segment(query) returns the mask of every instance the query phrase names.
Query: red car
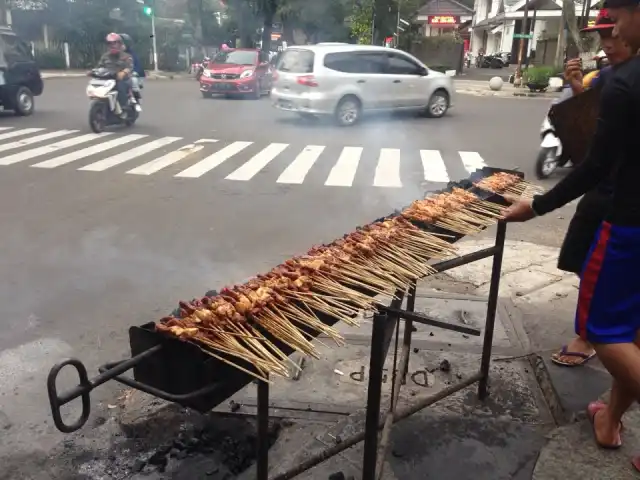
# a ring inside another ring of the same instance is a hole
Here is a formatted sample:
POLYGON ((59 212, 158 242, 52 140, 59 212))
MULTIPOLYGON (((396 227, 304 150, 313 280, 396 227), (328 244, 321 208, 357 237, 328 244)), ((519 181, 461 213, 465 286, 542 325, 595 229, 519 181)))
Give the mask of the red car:
POLYGON ((248 95, 258 100, 263 94, 269 95, 271 88, 272 76, 267 54, 257 49, 234 49, 224 52, 220 52, 209 62, 200 79, 200 90, 204 98, 211 98, 214 94, 233 95, 248 95))

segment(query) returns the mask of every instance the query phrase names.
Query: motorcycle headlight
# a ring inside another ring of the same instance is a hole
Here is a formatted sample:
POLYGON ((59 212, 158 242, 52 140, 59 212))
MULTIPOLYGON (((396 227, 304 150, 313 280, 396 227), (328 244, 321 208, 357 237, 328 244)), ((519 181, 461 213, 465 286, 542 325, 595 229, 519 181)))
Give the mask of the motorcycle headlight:
POLYGON ((205 69, 202 74, 204 77, 211 78, 211 71, 207 69, 205 69))
POLYGON ((248 70, 243 71, 241 75, 240 74, 240 78, 247 78, 252 76, 254 72, 254 70, 252 69, 248 70))

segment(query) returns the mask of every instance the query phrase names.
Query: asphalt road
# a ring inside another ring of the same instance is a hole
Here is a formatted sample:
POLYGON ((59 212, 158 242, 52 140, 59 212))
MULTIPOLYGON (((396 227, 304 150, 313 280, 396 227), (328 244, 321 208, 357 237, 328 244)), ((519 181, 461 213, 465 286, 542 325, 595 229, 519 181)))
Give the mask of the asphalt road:
MULTIPOLYGON (((47 371, 59 359, 77 355, 93 373, 100 364, 128 356, 127 328, 164 317, 180 300, 202 295, 206 290, 238 282, 320 242, 328 241, 412 201, 426 190, 443 186, 424 177, 461 179, 473 165, 520 167, 530 178, 537 147, 539 125, 548 105, 547 101, 459 96, 454 109, 442 120, 430 120, 409 115, 370 118, 354 128, 338 128, 326 122, 308 122, 272 109, 268 100, 202 99, 194 80, 156 81, 146 83, 142 117, 133 129, 79 142, 77 137, 88 134, 85 79, 47 79, 44 96, 37 99, 37 113, 25 119, 5 114, 0 122, 0 219, 0 445, 0 479, 59 478, 48 452, 65 437, 52 428, 44 383, 47 371), (423 169, 421 150, 439 151, 446 169, 423 169), (335 164, 347 147, 355 147, 339 169, 335 164), (205 158, 212 169, 189 169, 205 158), (121 139, 129 134, 145 135, 126 144, 121 139), (251 159, 254 168, 237 169, 251 159), (135 174, 126 174, 142 164, 147 166, 135 174), (147 163, 162 157, 164 165, 147 163), (211 156, 221 149, 229 155, 211 156), (105 142, 115 142, 111 152, 105 142), (133 148, 137 155, 125 156, 133 148)), ((99 411, 112 401, 118 387, 107 384, 93 395, 99 411)), ((71 374, 59 387, 72 384, 71 374)))

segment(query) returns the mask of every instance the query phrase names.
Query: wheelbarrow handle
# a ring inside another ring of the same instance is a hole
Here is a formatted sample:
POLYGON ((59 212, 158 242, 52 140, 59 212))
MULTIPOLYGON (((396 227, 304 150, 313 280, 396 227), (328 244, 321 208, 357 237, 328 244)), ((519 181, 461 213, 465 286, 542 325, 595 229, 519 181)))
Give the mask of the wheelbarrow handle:
POLYGON ((53 366, 48 375, 47 382, 47 388, 54 424, 62 433, 70 433, 78 430, 87 422, 91 409, 91 402, 90 395, 91 391, 104 383, 117 377, 132 368, 143 360, 159 351, 163 345, 157 345, 127 360, 120 362, 115 366, 90 380, 85 365, 79 360, 74 358, 66 360, 53 366), (58 375, 63 368, 70 365, 78 371, 79 382, 77 386, 59 395, 56 383, 58 375), (63 421, 60 409, 64 405, 79 397, 82 397, 82 412, 77 421, 68 425, 63 421))
POLYGON ((47 388, 54 424, 62 433, 70 433, 78 430, 85 424, 89 417, 91 409, 90 391, 94 388, 88 377, 87 369, 81 361, 77 359, 68 359, 55 365, 50 371, 47 380, 47 388), (72 365, 76 369, 79 379, 79 385, 62 395, 62 397, 58 395, 56 382, 59 372, 68 365, 72 365), (60 409, 65 404, 80 396, 82 399, 82 411, 80 417, 73 423, 68 425, 63 421, 60 409))

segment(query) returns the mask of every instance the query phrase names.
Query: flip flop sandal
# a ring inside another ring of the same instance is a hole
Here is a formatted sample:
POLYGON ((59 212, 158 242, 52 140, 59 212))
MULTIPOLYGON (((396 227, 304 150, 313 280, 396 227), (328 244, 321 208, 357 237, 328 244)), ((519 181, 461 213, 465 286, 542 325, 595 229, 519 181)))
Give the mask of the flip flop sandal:
POLYGON ((582 352, 571 352, 566 349, 569 348, 565 345, 558 353, 551 356, 551 361, 556 364, 561 366, 570 367, 574 367, 583 366, 590 360, 596 356, 596 352, 594 351, 590 354, 580 353, 582 352), (576 357, 582 359, 581 361, 573 363, 565 362, 556 357, 561 357, 562 356, 576 357))
MULTIPOLYGON (((613 445, 609 445, 601 443, 597 440, 595 425, 595 418, 598 412, 602 411, 607 406, 602 402, 593 402, 588 405, 587 410, 588 417, 591 423, 595 440, 598 447, 608 450, 615 450, 619 449, 622 445, 621 438, 618 443, 613 445)), ((621 422, 620 426, 620 430, 622 430, 623 426, 621 422)))

